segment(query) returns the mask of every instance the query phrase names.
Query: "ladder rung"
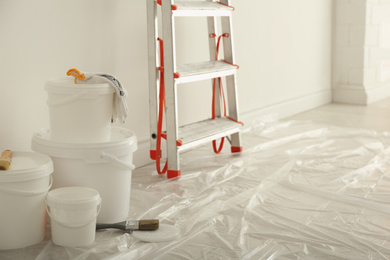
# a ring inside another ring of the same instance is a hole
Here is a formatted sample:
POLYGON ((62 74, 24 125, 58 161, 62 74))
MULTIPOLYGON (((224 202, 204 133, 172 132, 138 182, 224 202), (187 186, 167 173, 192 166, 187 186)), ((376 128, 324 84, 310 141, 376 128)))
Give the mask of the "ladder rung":
POLYGON ((220 77, 222 77, 234 74, 237 70, 237 66, 228 63, 223 61, 217 60, 219 61, 208 61, 196 63, 177 66, 177 71, 180 77, 175 79, 177 84, 191 82, 220 77))
POLYGON ((179 131, 178 135, 180 140, 182 141, 182 145, 178 147, 179 152, 180 151, 186 150, 217 139, 239 132, 242 125, 238 123, 224 117, 222 118, 218 118, 214 120, 210 119, 190 124, 185 126, 179 127, 179 131))
POLYGON ((230 16, 234 8, 220 4, 215 2, 195 1, 184 1, 176 0, 174 5, 178 8, 172 12, 173 16, 230 16))

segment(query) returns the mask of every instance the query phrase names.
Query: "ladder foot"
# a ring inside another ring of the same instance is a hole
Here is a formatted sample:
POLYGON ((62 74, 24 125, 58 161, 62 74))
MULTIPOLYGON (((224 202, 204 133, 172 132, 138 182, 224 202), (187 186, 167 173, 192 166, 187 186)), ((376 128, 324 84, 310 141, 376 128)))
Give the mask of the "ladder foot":
POLYGON ((232 146, 231 148, 231 152, 234 153, 242 152, 243 151, 243 147, 236 147, 232 146))
POLYGON ((152 160, 156 160, 158 155, 161 155, 161 149, 159 153, 158 154, 156 150, 150 150, 150 157, 152 160))
POLYGON ((167 173, 167 177, 168 179, 179 178, 181 175, 181 170, 168 170, 167 173))

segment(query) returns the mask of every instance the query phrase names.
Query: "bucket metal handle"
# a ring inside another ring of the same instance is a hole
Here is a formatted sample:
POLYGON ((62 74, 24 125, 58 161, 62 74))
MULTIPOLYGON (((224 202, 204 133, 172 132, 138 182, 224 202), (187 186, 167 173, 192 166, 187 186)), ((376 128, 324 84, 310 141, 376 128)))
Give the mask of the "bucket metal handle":
POLYGON ((50 182, 49 185, 45 189, 37 191, 26 191, 18 190, 10 188, 0 185, 0 191, 8 192, 11 193, 26 196, 33 196, 42 194, 48 191, 51 187, 53 183, 53 177, 51 174, 50 178, 50 182))
POLYGON ((48 106, 59 106, 64 105, 70 103, 79 98, 89 93, 88 92, 87 89, 69 97, 65 98, 62 100, 55 102, 53 102, 47 101, 48 106))
POLYGON ((100 154, 100 158, 102 158, 106 159, 115 164, 129 169, 132 171, 136 168, 135 167, 133 164, 129 164, 123 161, 112 155, 108 154, 104 152, 101 152, 100 154))
POLYGON ((86 226, 95 220, 99 214, 101 209, 102 200, 100 197, 100 201, 98 205, 97 206, 97 210, 95 215, 90 219, 89 219, 84 223, 77 225, 71 225, 58 220, 58 219, 53 216, 52 215, 50 211, 50 207, 47 203, 47 200, 45 201, 46 205, 46 210, 50 218, 60 225, 64 227, 71 228, 80 228, 86 226))

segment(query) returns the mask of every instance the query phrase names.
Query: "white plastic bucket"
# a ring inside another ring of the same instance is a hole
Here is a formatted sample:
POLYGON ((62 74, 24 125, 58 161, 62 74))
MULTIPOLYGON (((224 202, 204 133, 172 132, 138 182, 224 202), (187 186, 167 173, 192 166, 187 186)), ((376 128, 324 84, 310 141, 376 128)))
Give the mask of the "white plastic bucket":
POLYGON ((48 93, 48 98, 47 103, 49 107, 49 113, 51 133, 51 139, 55 141, 67 142, 84 143, 104 142, 110 140, 111 122, 115 89, 107 83, 97 84, 75 84, 71 77, 61 77, 47 80, 45 84, 45 89, 48 93))
POLYGON ((52 183, 51 173, 53 172, 53 165, 52 160, 48 156, 41 154, 29 152, 14 152, 10 169, 6 171, 0 171, 0 250, 6 250, 27 247, 38 243, 44 239, 46 231, 46 222, 45 199, 52 183))
POLYGON ((76 246, 84 246, 93 243, 95 240, 96 220, 101 207, 102 200, 98 192, 93 189, 82 187, 65 187, 50 191, 47 197, 47 211, 50 217, 51 223, 51 228, 52 240, 54 244, 62 246, 67 246, 71 247, 76 246))
POLYGON ((62 143, 50 141, 50 131, 47 129, 41 129, 34 134, 32 141, 32 149, 51 156, 54 164, 54 179, 53 188, 76 186, 88 187, 98 191, 103 201, 102 207, 97 220, 100 223, 113 223, 125 220, 129 214, 132 170, 135 168, 132 163, 133 157, 133 153, 137 148, 137 141, 135 135, 130 131, 126 129, 117 127, 113 127, 110 142, 91 144, 82 144, 62 143))

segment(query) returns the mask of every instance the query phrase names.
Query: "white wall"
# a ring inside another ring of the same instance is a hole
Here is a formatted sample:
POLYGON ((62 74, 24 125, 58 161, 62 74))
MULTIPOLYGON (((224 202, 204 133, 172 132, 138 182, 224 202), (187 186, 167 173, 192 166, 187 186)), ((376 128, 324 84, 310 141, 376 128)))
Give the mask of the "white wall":
POLYGON ((334 102, 349 103, 365 105, 384 98, 390 96, 390 20, 389 16, 390 10, 390 0, 335 0, 334 55, 333 77, 334 91, 334 102))
MULTIPOLYGON (((138 138, 140 148, 136 155, 136 165, 146 163, 148 156, 148 97, 146 4, 144 0, 109 0, 59 1, 41 0, 29 1, 1 0, 0 5, 0 68, 2 76, 0 98, 1 123, 0 134, 0 149, 29 150, 32 133, 36 130, 49 125, 46 94, 42 86, 47 78, 64 75, 69 68, 76 67, 83 71, 112 73, 117 76, 129 92, 128 103, 131 112, 125 127, 134 131, 138 138)), ((234 22, 236 60, 240 68, 238 75, 240 113, 242 118, 249 124, 252 118, 261 114, 276 111, 282 116, 288 116, 327 103, 331 101, 331 34, 332 0, 255 0, 233 1, 235 7, 234 22)), ((182 62, 208 58, 206 23, 198 18, 192 18, 187 21, 177 20, 178 60, 182 62)), ((179 89, 180 110, 179 123, 184 124, 210 116, 211 96, 210 82, 204 82, 199 85, 191 84, 179 89)))

